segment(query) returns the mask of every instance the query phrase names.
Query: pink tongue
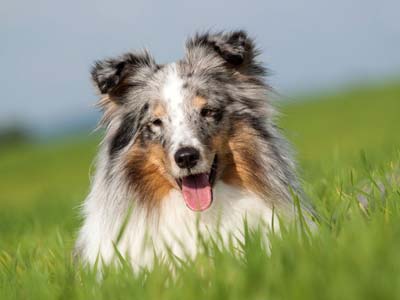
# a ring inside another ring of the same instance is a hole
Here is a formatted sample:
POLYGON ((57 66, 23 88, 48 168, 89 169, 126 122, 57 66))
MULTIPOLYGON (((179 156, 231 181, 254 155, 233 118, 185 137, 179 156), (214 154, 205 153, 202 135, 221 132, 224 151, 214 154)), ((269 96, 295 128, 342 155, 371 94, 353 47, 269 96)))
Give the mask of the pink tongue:
POLYGON ((209 175, 205 173, 201 174, 193 175, 182 178, 182 190, 184 198, 186 204, 191 210, 196 211, 202 211, 206 209, 211 205, 212 199, 212 192, 211 187, 209 181, 209 175))

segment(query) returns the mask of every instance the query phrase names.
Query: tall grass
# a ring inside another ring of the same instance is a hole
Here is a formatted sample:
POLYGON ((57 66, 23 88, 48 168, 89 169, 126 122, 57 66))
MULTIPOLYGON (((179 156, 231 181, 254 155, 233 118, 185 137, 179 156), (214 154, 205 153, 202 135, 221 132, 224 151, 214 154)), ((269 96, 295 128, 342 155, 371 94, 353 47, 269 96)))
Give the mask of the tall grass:
POLYGON ((361 88, 340 94, 324 96, 322 100, 282 106, 283 118, 281 125, 297 148, 305 190, 321 217, 316 229, 312 235, 299 223, 282 225, 280 234, 269 233, 268 251, 265 251, 261 232, 245 232, 245 241, 235 249, 223 249, 210 241, 202 243, 203 253, 192 262, 182 263, 173 277, 168 267, 159 262, 153 270, 134 274, 129 267, 123 265, 120 269, 106 268, 100 281, 97 273, 74 263, 71 254, 76 231, 79 225, 78 207, 88 190, 90 165, 96 150, 97 138, 70 140, 38 145, 19 145, 14 148, 0 150, 0 299, 250 299, 395 299, 400 297, 400 122, 400 88, 395 85, 372 88, 361 88))

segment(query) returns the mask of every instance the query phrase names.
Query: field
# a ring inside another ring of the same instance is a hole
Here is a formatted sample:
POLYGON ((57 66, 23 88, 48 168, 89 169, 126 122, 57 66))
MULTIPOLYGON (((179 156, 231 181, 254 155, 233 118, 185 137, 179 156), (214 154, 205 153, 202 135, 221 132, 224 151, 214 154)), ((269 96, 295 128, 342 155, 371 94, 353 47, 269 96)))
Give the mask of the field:
POLYGON ((80 223, 78 208, 88 190, 90 169, 99 139, 96 135, 85 135, 41 143, 0 147, 0 299, 229 299, 400 299, 400 84, 396 83, 357 87, 334 94, 313 96, 300 102, 279 104, 282 113, 280 125, 295 147, 299 161, 299 171, 304 181, 304 189, 322 218, 315 233, 310 234, 297 223, 283 230, 280 237, 271 234, 270 256, 260 248, 258 233, 247 233, 242 256, 238 257, 228 250, 218 250, 211 244, 204 244, 205 254, 178 270, 175 280, 171 280, 169 271, 164 266, 157 266, 154 271, 133 276, 128 267, 118 271, 107 269, 102 280, 98 280, 95 273, 74 264, 71 255, 75 235, 80 223))

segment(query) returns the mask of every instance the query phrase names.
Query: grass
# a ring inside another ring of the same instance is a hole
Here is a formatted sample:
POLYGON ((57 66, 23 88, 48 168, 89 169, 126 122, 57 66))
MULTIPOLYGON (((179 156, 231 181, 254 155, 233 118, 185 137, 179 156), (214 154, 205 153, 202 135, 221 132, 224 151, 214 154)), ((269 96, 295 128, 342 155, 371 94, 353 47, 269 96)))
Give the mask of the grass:
POLYGON ((312 97, 309 101, 283 105, 281 126, 297 149, 305 190, 323 218, 315 234, 298 235, 294 224, 284 229, 280 236, 270 235, 270 256, 263 252, 258 232, 249 232, 241 249, 243 255, 239 257, 228 249, 218 249, 208 242, 203 245, 205 254, 179 269, 175 281, 171 281, 169 270, 158 264, 154 271, 133 276, 129 268, 119 270, 107 269, 102 281, 97 280, 96 274, 72 263, 71 252, 76 232, 80 222, 77 208, 88 191, 90 166, 96 151, 97 137, 76 138, 43 144, 21 145, 0 149, 0 299, 265 299, 394 299, 400 297, 400 184, 400 86, 390 84, 372 87, 360 87, 341 93, 312 97), (362 195, 367 205, 361 205, 359 199, 362 195))

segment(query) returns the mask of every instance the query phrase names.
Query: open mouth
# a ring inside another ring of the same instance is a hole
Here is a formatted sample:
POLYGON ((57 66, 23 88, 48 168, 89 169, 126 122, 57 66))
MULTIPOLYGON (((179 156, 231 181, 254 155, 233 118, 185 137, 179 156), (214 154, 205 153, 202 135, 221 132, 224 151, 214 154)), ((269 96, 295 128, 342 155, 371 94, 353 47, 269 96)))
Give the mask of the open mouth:
POLYGON ((177 182, 180 187, 186 204, 191 210, 199 212, 207 209, 211 206, 213 199, 213 194, 212 187, 215 182, 216 173, 217 169, 217 156, 215 155, 210 171, 206 173, 193 174, 177 179, 177 182))

